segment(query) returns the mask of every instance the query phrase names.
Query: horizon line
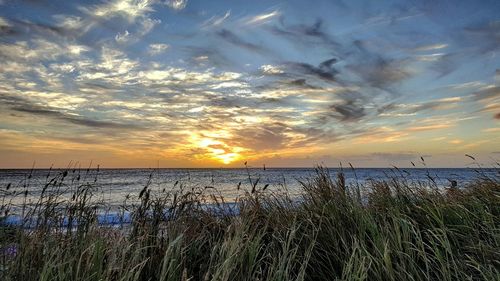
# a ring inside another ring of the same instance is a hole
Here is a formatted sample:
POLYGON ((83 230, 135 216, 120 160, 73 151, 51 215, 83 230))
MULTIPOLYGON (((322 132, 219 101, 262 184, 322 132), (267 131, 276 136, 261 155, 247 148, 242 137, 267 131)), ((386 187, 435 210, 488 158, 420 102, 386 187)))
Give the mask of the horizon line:
POLYGON ((343 167, 335 167, 319 165, 312 167, 305 167, 301 166, 295 167, 275 166, 267 167, 260 166, 238 167, 98 167, 91 167, 87 168, 81 167, 77 168, 73 167, 53 167, 31 168, 22 168, 16 167, 8 168, 0 167, 0 170, 50 170, 48 169, 57 170, 73 170, 71 169, 80 170, 98 170, 134 170, 145 169, 149 170, 164 169, 191 169, 195 170, 212 169, 228 169, 226 170, 235 169, 260 169, 264 170, 271 169, 315 169, 319 167, 330 169, 350 169, 348 170, 357 169, 500 169, 500 167, 472 167, 468 166, 454 167, 447 167, 441 166, 435 167, 423 166, 425 167, 405 166, 400 167, 396 166, 390 166, 368 167, 349 167, 351 166, 343 167))

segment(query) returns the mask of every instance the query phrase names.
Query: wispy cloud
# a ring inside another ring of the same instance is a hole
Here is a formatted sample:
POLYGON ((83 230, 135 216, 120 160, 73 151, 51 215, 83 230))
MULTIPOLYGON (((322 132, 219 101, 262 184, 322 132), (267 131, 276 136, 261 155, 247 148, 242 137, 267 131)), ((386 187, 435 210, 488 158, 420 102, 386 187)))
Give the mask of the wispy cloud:
POLYGON ((81 9, 90 15, 95 17, 104 18, 110 18, 120 16, 125 18, 130 22, 132 22, 148 13, 153 11, 152 5, 154 1, 148 0, 114 0, 101 4, 95 5, 90 8, 84 7, 82 5, 81 9))
POLYGON ((415 48, 415 51, 423 52, 427 51, 431 51, 440 50, 448 47, 448 44, 443 43, 440 43, 436 44, 426 45, 415 48))
POLYGON ((244 19, 244 24, 247 25, 257 25, 265 23, 282 14, 279 12, 281 11, 275 10, 274 11, 253 16, 245 20, 244 19))
POLYGON ((484 87, 483 87, 478 91, 473 93, 473 94, 472 98, 477 101, 491 100, 500 98, 500 86, 489 85, 484 87))
POLYGON ((152 55, 157 55, 162 53, 166 51, 169 47, 169 45, 167 44, 159 43, 149 44, 149 53, 152 55))
POLYGON ((130 40, 130 34, 127 29, 123 33, 119 33, 115 36, 115 40, 119 43, 125 43, 130 40))
POLYGON ((281 37, 285 38, 289 40, 295 44, 301 44, 305 46, 309 46, 312 44, 317 44, 319 43, 327 46, 333 49, 332 50, 340 48, 339 43, 334 40, 333 36, 325 30, 324 21, 318 18, 311 24, 306 24, 290 25, 286 24, 284 20, 279 22, 281 24, 269 27, 269 30, 274 34, 281 37))
POLYGON ((201 26, 203 28, 211 28, 220 26, 230 17, 231 13, 231 11, 229 10, 222 16, 213 16, 207 20, 202 23, 201 26))
POLYGON ((450 124, 433 124, 431 125, 427 125, 417 126, 411 127, 407 129, 408 131, 417 132, 424 131, 437 130, 444 129, 452 127, 452 125, 450 124))
POLYGON ((255 52, 266 52, 266 50, 263 46, 252 43, 245 40, 231 31, 226 29, 219 30, 216 34, 226 41, 232 44, 245 49, 255 52))
POLYGON ((165 2, 164 3, 169 7, 175 10, 180 10, 184 9, 187 5, 188 4, 188 0, 165 0, 165 2))

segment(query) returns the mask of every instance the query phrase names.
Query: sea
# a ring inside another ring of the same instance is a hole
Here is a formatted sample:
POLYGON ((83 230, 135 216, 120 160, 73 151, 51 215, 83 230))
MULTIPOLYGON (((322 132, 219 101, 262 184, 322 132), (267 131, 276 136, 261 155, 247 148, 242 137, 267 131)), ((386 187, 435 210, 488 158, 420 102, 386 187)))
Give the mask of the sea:
MULTIPOLYGON (((0 169, 0 210, 10 209, 6 221, 9 225, 22 223, 21 214, 26 210, 48 200, 56 200, 61 203, 70 202, 75 191, 87 185, 92 194, 90 201, 98 207, 98 219, 101 224, 123 226, 132 220, 130 210, 139 203, 139 196, 146 186, 152 196, 163 196, 177 192, 202 191, 206 196, 205 207, 210 207, 214 202, 209 195, 216 195, 219 201, 221 197, 234 212, 238 207, 236 200, 255 189, 259 192, 281 195, 286 194, 293 200, 301 201, 302 185, 317 176, 317 170, 313 168, 255 168, 233 169, 224 168, 218 169, 67 169, 63 170, 53 169, 0 169)), ((500 180, 500 169, 494 168, 412 168, 408 169, 388 168, 333 168, 325 170, 334 181, 339 173, 343 173, 348 188, 356 188, 366 193, 372 181, 391 181, 395 179, 408 182, 410 186, 421 186, 445 190, 453 185, 457 188, 466 188, 472 182, 481 178, 500 180)))
MULTIPOLYGON (((215 191, 227 201, 233 201, 252 189, 254 184, 258 190, 265 187, 267 191, 284 190, 291 194, 300 195, 302 183, 316 176, 316 168, 269 168, 229 169, 225 168, 217 169, 180 169, 175 168, 161 169, 80 169, 69 170, 39 169, 32 170, 26 169, 0 169, 0 190, 8 188, 10 193, 16 195, 13 201, 17 203, 21 200, 34 201, 39 197, 44 187, 52 178, 59 177, 66 171, 67 175, 59 187, 58 192, 66 190, 70 192, 79 185, 88 183, 95 187, 95 196, 110 206, 120 205, 128 198, 135 198, 147 184, 152 191, 174 191, 181 188, 185 190, 199 188, 208 188, 215 191)), ((450 168, 414 168, 408 169, 386 168, 332 168, 327 171, 334 180, 339 172, 344 172, 347 184, 351 186, 366 186, 370 181, 375 180, 405 179, 409 182, 417 182, 434 185, 441 188, 449 187, 454 181, 458 188, 466 187, 468 183, 482 177, 498 178, 500 174, 500 169, 450 168)), ((55 187, 48 187, 49 191, 55 187)))

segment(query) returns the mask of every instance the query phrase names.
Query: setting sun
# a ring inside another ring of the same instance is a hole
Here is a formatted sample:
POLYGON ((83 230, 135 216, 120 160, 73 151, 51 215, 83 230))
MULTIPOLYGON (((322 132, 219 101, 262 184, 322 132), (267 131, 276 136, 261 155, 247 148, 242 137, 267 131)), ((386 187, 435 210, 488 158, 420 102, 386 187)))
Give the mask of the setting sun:
POLYGON ((240 147, 231 147, 226 143, 220 140, 217 140, 210 137, 224 136, 229 137, 228 133, 223 131, 224 132, 206 132, 203 134, 192 134, 190 140, 193 147, 200 150, 205 151, 202 154, 206 160, 213 160, 217 162, 225 164, 229 164, 239 159, 243 156, 239 153, 244 151, 244 149, 240 147))

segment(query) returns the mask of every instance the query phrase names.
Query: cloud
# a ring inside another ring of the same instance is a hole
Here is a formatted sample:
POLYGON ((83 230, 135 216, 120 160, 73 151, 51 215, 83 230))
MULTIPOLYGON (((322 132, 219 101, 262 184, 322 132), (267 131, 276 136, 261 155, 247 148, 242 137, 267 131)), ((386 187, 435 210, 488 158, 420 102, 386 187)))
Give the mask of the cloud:
POLYGON ((161 20, 157 19, 145 18, 140 22, 140 27, 138 32, 139 34, 139 36, 143 36, 149 33, 153 30, 155 26, 161 23, 161 20))
POLYGON ((458 97, 453 97, 449 98, 445 98, 422 103, 418 104, 411 104, 407 105, 403 104, 398 105, 394 105, 394 108, 398 108, 402 109, 402 113, 411 114, 417 113, 423 111, 434 110, 432 111, 440 110, 444 110, 453 108, 457 106, 457 103, 462 101, 462 98, 458 97))
POLYGON ((107 121, 95 120, 72 114, 71 115, 54 109, 53 108, 34 104, 30 101, 26 99, 14 96, 0 95, 0 99, 4 105, 8 106, 8 109, 14 111, 22 113, 26 113, 34 115, 47 117, 78 125, 95 128, 124 129, 138 129, 140 126, 129 124, 124 124, 115 122, 107 121))
POLYGON ((223 29, 219 31, 218 30, 217 35, 226 41, 232 44, 245 49, 255 52, 262 52, 266 51, 263 47, 246 41, 231 31, 230 31, 226 29, 223 29))
POLYGON ((268 65, 262 65, 260 68, 263 73, 266 74, 270 75, 277 74, 281 74, 285 72, 278 66, 268 65))
POLYGON ((290 130, 284 124, 278 123, 251 127, 235 131, 235 137, 231 138, 231 142, 236 144, 239 146, 249 148, 255 151, 261 151, 277 149, 281 149, 287 146, 291 142, 291 138, 286 136, 286 132, 290 130))
POLYGON ((332 66, 337 62, 337 58, 332 58, 322 62, 317 66, 312 65, 307 63, 303 63, 291 62, 284 64, 288 67, 287 71, 294 72, 300 75, 311 75, 321 79, 335 81, 335 76, 340 72, 332 66))
MULTIPOLYGON (((489 80, 481 79, 481 68, 470 84, 460 83, 468 69, 461 66, 477 49, 471 42, 487 33, 495 38, 484 39, 491 50, 497 34, 486 24, 462 28, 464 41, 459 45, 452 34, 423 32, 418 24, 409 23, 393 24, 404 9, 376 16, 373 8, 351 10, 344 8, 339 13, 333 9, 327 18, 321 10, 294 11, 295 4, 285 5, 282 10, 269 10, 261 14, 249 14, 238 5, 232 7, 218 6, 216 15, 195 3, 184 11, 187 1, 105 0, 81 8, 57 10, 68 14, 50 15, 40 18, 30 16, 26 19, 0 18, 0 31, 5 38, 0 44, 0 96, 10 96, 1 100, 2 126, 22 129, 28 134, 45 134, 69 142, 72 136, 80 136, 88 143, 95 138, 97 144, 116 140, 131 152, 135 148, 159 152, 158 157, 223 157, 235 159, 237 153, 250 157, 268 157, 273 152, 300 157, 318 150, 336 153, 344 140, 355 139, 352 149, 368 150, 422 137, 424 131, 431 141, 465 118, 498 118, 497 85, 490 84, 492 72, 498 76, 493 54, 488 62, 478 56, 471 57, 489 73, 489 80), (218 142, 199 148, 189 137, 198 134, 218 142), (440 82, 433 76, 451 74, 457 67, 460 71, 440 82), (362 147, 367 143, 376 143, 377 147, 362 147), (227 132, 215 137, 210 132, 227 132), (456 86, 441 85, 446 82, 456 86)), ((457 135, 445 139, 463 138, 459 129, 457 135)))
POLYGON ((187 46, 183 48, 185 52, 189 55, 191 63, 193 63, 196 65, 207 65, 209 64, 215 67, 225 68, 233 63, 227 58, 226 54, 217 48, 213 47, 188 46, 187 46))
POLYGON ((366 113, 364 108, 361 104, 357 103, 353 100, 348 100, 341 104, 335 104, 331 106, 331 108, 334 112, 332 116, 342 121, 357 121, 366 116, 366 113))
POLYGON ((187 6, 188 0, 166 0, 164 3, 169 7, 175 10, 182 10, 187 6))
POLYGON ((13 19, 9 19, 12 24, 8 33, 11 35, 36 33, 48 35, 66 35, 70 33, 70 31, 58 26, 46 23, 40 22, 33 22, 25 20, 13 19))
POLYGON ((373 87, 384 88, 398 82, 410 77, 410 73, 405 68, 405 61, 390 59, 385 59, 379 56, 375 56, 365 60, 361 59, 359 63, 349 65, 350 69, 360 75, 364 82, 373 87))
POLYGON ((54 15, 53 17, 56 21, 56 25, 61 28, 68 30, 85 30, 85 26, 87 25, 85 21, 82 17, 71 15, 54 15))
MULTIPOLYGON (((482 132, 489 133, 496 133, 500 132, 500 127, 495 127, 491 128, 487 128, 480 131, 482 132)), ((500 115, 499 113, 498 115, 500 115)), ((499 119, 498 117, 497 119, 499 119)))
POLYGON ((463 58, 463 54, 459 53, 449 53, 445 54, 440 54, 430 57, 432 64, 430 68, 431 69, 438 73, 438 78, 441 78, 452 73, 458 69, 461 62, 460 62, 463 58))
POLYGON ((495 99, 500 98, 500 87, 498 86, 491 85, 483 87, 478 91, 473 93, 472 95, 472 99, 476 101, 491 100, 495 99))
POLYGON ((150 0, 113 0, 103 4, 95 5, 89 8, 81 7, 81 10, 94 17, 100 18, 107 19, 115 17, 120 17, 124 18, 130 22, 134 22, 138 18, 140 18, 153 11, 152 4, 153 6, 154 1, 150 0))
POLYGON ((88 47, 82 45, 54 42, 41 38, 33 38, 30 42, 24 41, 19 41, 12 43, 0 43, 0 55, 10 61, 25 62, 34 62, 46 60, 55 60, 62 57, 73 58, 79 56, 81 53, 89 51, 88 47))
POLYGON ((420 156, 415 152, 409 151, 411 152, 406 152, 382 153, 384 152, 378 153, 373 153, 368 157, 373 157, 381 159, 387 161, 391 163, 395 161, 410 161, 419 158, 420 156))
POLYGON ((169 47, 169 45, 167 44, 159 43, 149 44, 149 49, 148 51, 150 55, 157 55, 162 53, 166 51, 169 47))
POLYGON ((319 43, 323 44, 332 49, 332 51, 339 48, 340 44, 334 40, 332 36, 328 34, 324 27, 323 20, 318 18, 315 22, 309 25, 305 24, 293 25, 287 25, 284 21, 283 17, 279 25, 268 28, 275 35, 280 36, 285 38, 295 44, 299 43, 308 46, 319 43))
POLYGON ((1 17, 0 18, 0 34, 8 35, 13 33, 15 32, 12 28, 12 26, 5 18, 1 17))
POLYGON ((286 84, 293 86, 294 86, 305 89, 319 90, 323 88, 316 86, 315 86, 308 83, 306 79, 297 79, 290 81, 286 84))
POLYGON ((465 37, 470 45, 474 46, 481 54, 500 49, 500 20, 494 20, 492 21, 487 21, 465 27, 465 37), (477 44, 477 42, 481 42, 481 44, 477 44))
POLYGON ((138 24, 134 35, 129 32, 130 31, 126 30, 122 33, 120 32, 119 31, 115 37, 115 41, 120 44, 130 43, 128 44, 130 44, 138 42, 141 38, 149 33, 153 30, 155 26, 161 23, 161 20, 158 20, 149 18, 145 18, 141 20, 138 24))
POLYGON ((97 79, 106 80, 110 82, 116 81, 117 84, 126 84, 132 77, 123 75, 130 72, 140 64, 138 62, 130 59, 121 51, 104 45, 101 49, 100 61, 99 61, 94 65, 86 65, 79 69, 79 74, 77 80, 93 80, 97 79))
POLYGON ((453 144, 455 145, 462 144, 464 141, 460 139, 456 139, 448 141, 449 144, 453 144))
POLYGON ((271 12, 257 15, 255 16, 253 16, 248 19, 244 20, 244 24, 247 25, 257 25, 265 23, 278 16, 281 14, 280 11, 276 10, 271 12))
POLYGON ((116 42, 121 43, 121 44, 125 43, 130 40, 130 34, 127 29, 124 33, 118 33, 115 37, 116 42))
POLYGON ((419 132, 424 131, 435 130, 446 129, 452 127, 452 124, 434 124, 430 125, 426 125, 410 127, 406 129, 407 131, 414 132, 419 132))
POLYGON ((210 28, 217 27, 221 25, 229 18, 231 14, 231 10, 228 10, 224 15, 219 17, 215 16, 213 16, 207 20, 202 23, 201 26, 203 28, 210 28))
POLYGON ((405 131, 400 130, 396 130, 392 128, 383 126, 372 128, 366 128, 358 130, 355 130, 352 134, 354 138, 354 143, 360 144, 383 143, 396 143, 411 138, 410 133, 405 131))
POLYGON ((440 50, 448 47, 450 45, 443 43, 436 43, 438 44, 433 44, 421 46, 414 49, 416 51, 420 52, 431 51, 440 50))
POLYGON ((10 25, 7 20, 2 17, 0 17, 0 28, 3 27, 9 27, 10 25))

